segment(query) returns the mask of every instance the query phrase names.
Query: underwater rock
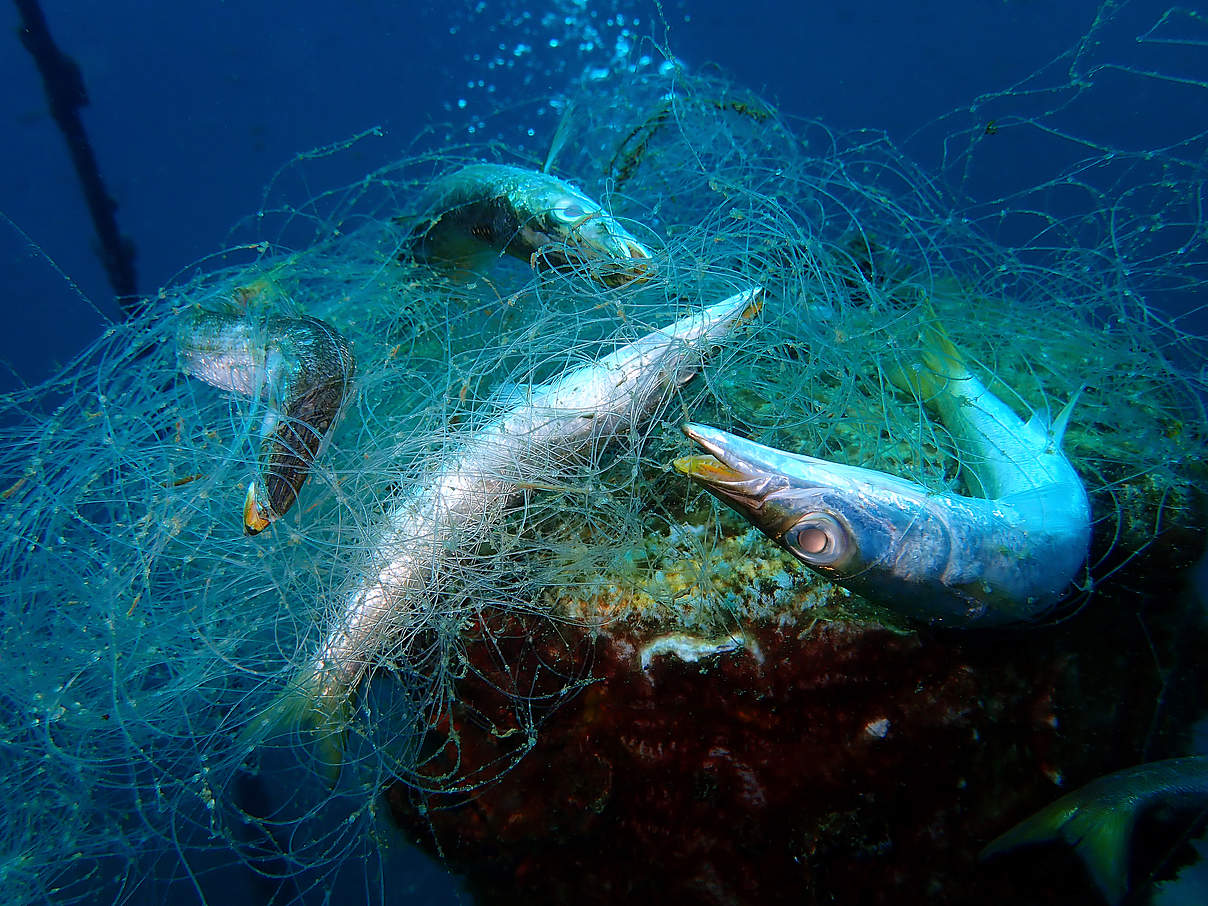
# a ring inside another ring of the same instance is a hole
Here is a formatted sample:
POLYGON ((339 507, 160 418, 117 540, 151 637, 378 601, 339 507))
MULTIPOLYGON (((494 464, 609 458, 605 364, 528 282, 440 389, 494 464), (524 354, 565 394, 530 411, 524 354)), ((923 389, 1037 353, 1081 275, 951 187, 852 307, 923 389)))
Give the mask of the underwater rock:
MULTIPOLYGON (((1184 687, 1202 688, 1206 675, 1194 657, 1208 639, 1198 619, 1173 593, 1139 607, 1133 594, 1102 594, 1065 621, 1008 632, 937 634, 888 626, 837 590, 829 600, 803 585, 785 589, 778 552, 758 551, 723 580, 759 617, 734 623, 733 634, 675 634, 637 594, 606 591, 585 599, 563 588, 561 606, 618 615, 601 626, 569 625, 512 613, 481 624, 466 645, 467 670, 450 721, 433 733, 431 776, 520 761, 495 783, 454 793, 431 793, 397 783, 386 792, 395 821, 465 878, 480 904, 611 903, 641 894, 694 903, 1072 903, 1093 901, 1094 889, 1075 859, 1059 852, 1028 853, 994 865, 977 864, 980 846, 1034 809, 1102 772, 1178 750, 1182 728, 1201 703, 1192 695, 1164 700, 1165 683, 1176 670, 1184 687), (525 689, 541 727, 535 737, 517 719, 506 688, 525 689), (581 683, 577 696, 555 708, 559 695, 581 683)), ((736 533, 722 555, 735 558, 745 542, 736 533)))

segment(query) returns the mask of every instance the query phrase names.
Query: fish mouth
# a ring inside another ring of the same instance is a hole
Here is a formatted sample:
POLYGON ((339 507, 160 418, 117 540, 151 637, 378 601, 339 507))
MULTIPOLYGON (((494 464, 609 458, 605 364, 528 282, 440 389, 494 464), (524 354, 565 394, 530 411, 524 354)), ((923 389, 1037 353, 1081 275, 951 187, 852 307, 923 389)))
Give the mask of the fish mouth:
POLYGON ((686 476, 702 484, 717 485, 728 485, 746 480, 748 476, 728 466, 711 455, 692 455, 677 458, 671 463, 674 468, 686 476))
POLYGON ((642 283, 648 281, 655 271, 652 252, 633 238, 621 240, 622 253, 608 255, 596 275, 598 280, 613 288, 624 286, 635 282, 642 283))
POLYGON ((252 481, 249 485, 245 499, 243 511, 244 531, 246 535, 251 536, 257 535, 270 525, 277 516, 270 507, 262 507, 258 501, 257 494, 257 481, 252 481))
POLYGON ((653 254, 646 246, 631 237, 627 237, 619 241, 621 248, 620 253, 617 257, 621 259, 627 259, 635 263, 635 267, 643 267, 653 259, 653 254))
POLYGON ((573 231, 562 241, 539 247, 532 256, 530 263, 537 269, 545 268, 560 272, 574 272, 582 270, 590 278, 612 288, 649 280, 655 271, 653 251, 628 234, 618 235, 616 229, 605 229, 592 235, 580 230, 573 231))
POLYGON ((583 263, 591 269, 593 278, 615 289, 635 282, 646 282, 654 274, 653 254, 646 246, 631 237, 610 235, 601 239, 584 239, 581 244, 581 256, 583 263))
POLYGON ((757 522, 768 495, 787 486, 786 478, 775 471, 762 468, 741 455, 736 448, 752 443, 720 430, 702 425, 687 423, 682 426, 682 432, 706 451, 707 455, 691 455, 678 458, 672 463, 673 467, 751 520, 757 522))
POLYGON ((673 468, 752 521, 762 507, 763 497, 762 492, 766 483, 766 477, 735 469, 713 456, 705 454, 679 457, 672 461, 673 468))

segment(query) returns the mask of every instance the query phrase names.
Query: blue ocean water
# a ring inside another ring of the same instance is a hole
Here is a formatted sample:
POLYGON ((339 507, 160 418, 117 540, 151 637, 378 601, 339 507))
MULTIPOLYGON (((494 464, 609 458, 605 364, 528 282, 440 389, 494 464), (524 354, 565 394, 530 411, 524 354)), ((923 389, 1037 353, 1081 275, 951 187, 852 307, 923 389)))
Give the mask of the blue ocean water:
MULTIPOLYGON (((185 5, 128 0, 94 3, 50 1, 41 4, 59 47, 79 64, 91 101, 82 114, 122 230, 134 243, 139 292, 153 295, 227 245, 231 226, 255 213, 279 169, 301 152, 340 144, 373 130, 335 158, 326 176, 339 185, 416 148, 453 141, 492 140, 486 116, 515 106, 514 138, 534 134, 526 151, 540 159, 554 114, 542 102, 567 96, 579 79, 622 62, 656 68, 668 51, 693 72, 714 65, 792 114, 819 118, 836 130, 883 130, 923 167, 952 180, 969 199, 989 199, 1047 181, 1083 154, 1087 143, 1130 149, 1159 148, 1208 126, 1203 85, 1208 26, 1190 16, 1176 16, 1169 30, 1153 30, 1170 7, 1154 2, 1123 3, 1109 28, 1097 33, 1099 59, 1128 61, 1096 74, 1110 88, 1055 112, 1049 120, 1084 143, 1039 141, 1008 146, 973 173, 948 171, 944 138, 973 122, 987 125, 1053 112, 1043 86, 1068 84, 1081 41, 1104 11, 1098 0, 892 3, 841 4, 768 0, 602 4, 565 0, 530 7, 517 0, 427 0, 402 4, 375 0, 343 3, 196 0, 185 5), (1136 75, 1160 67, 1162 79, 1136 75)), ((33 62, 17 40, 18 14, 9 8, 0 56, 0 121, 5 139, 0 148, 0 255, 6 330, 0 332, 0 388, 39 381, 95 339, 108 320, 122 317, 97 256, 91 222, 33 62)), ((455 884, 416 854, 414 903, 459 902, 455 884)), ((1208 326, 1202 313, 1176 309, 1158 293, 1152 301, 1196 331, 1208 326)), ((999 240, 1026 241, 1026 228, 1005 223, 999 240)))
MULTIPOLYGON (((944 129, 926 128, 947 113, 966 109, 981 95, 1010 89, 1075 45, 1098 14, 1096 1, 966 3, 951 0, 857 5, 749 0, 738 14, 731 3, 668 1, 658 10, 652 3, 591 4, 567 1, 530 9, 515 0, 327 4, 262 2, 169 4, 118 0, 107 4, 48 2, 43 5, 57 42, 82 68, 90 101, 82 114, 122 228, 136 245, 139 289, 152 294, 190 264, 222 247, 230 226, 253 212, 275 171, 295 155, 380 125, 383 134, 342 159, 351 173, 395 157, 429 127, 455 130, 500 105, 566 94, 585 68, 621 57, 660 56, 651 36, 693 67, 714 63, 792 114, 818 116, 835 129, 876 128, 905 143, 924 166, 939 160, 944 129)), ((2 233, 6 298, 20 326, 0 338, 0 357, 26 379, 41 377, 97 335, 99 317, 119 315, 94 251, 91 224, 32 61, 16 40, 17 12, 9 9, 6 52, 0 55, 0 122, 5 123, 0 174, 0 208, 78 288, 85 301, 8 227, 2 233)), ((1151 97, 1143 80, 1132 80, 1110 103, 1071 111, 1068 126, 1128 144, 1141 134, 1160 142, 1162 124, 1195 115, 1166 84, 1151 97)), ((1062 164, 1015 151, 1006 174, 980 173, 969 192, 994 191, 999 180, 1034 186, 1062 164)), ((1128 3, 1119 32, 1129 41, 1159 18, 1164 4, 1128 3)), ((1164 61, 1197 51, 1161 46, 1164 61)))

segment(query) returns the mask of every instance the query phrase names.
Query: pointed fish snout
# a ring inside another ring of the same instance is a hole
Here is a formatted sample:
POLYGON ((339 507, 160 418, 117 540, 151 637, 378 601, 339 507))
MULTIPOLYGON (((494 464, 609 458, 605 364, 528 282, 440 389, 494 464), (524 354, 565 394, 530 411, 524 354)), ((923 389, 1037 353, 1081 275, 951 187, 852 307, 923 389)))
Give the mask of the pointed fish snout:
POLYGON ((273 513, 260 505, 256 491, 258 484, 254 481, 249 484, 245 499, 243 513, 244 531, 247 536, 254 536, 264 530, 277 517, 273 513))
POLYGON ((721 477, 720 467, 724 467, 728 473, 744 476, 747 480, 760 476, 784 475, 786 454, 714 427, 686 422, 682 427, 682 432, 718 462, 718 467, 711 468, 710 473, 721 477))
POLYGON ((683 432, 703 449, 730 469, 753 478, 758 475, 782 479, 784 483, 799 487, 830 487, 842 482, 854 468, 807 456, 787 452, 746 439, 717 428, 687 422, 682 428, 683 432))
POLYGON ((609 235, 606 242, 585 243, 585 248, 591 253, 583 257, 585 264, 598 257, 603 263, 595 262, 598 273, 594 276, 606 285, 616 288, 635 282, 646 282, 654 273, 653 253, 649 249, 632 237, 627 235, 619 237, 609 235))
POLYGON ((727 459, 728 443, 740 439, 735 436, 716 428, 692 423, 685 423, 680 427, 683 433, 715 458, 723 461, 727 459))
POLYGON ((675 469, 690 478, 702 483, 720 483, 740 481, 748 476, 729 467, 710 455, 696 455, 676 458, 672 464, 675 469))
POLYGON ((705 450, 707 455, 682 456, 673 462, 673 467, 751 520, 755 520, 769 495, 789 483, 780 471, 748 454, 764 449, 758 445, 716 428, 686 422, 682 427, 683 432, 705 450))
POLYGON ((623 242, 625 257, 639 261, 652 259, 653 255, 649 249, 632 237, 627 237, 623 242))
MULTIPOLYGON (((762 287, 756 286, 739 292, 723 301, 707 308, 701 313, 709 335, 718 337, 722 336, 735 326, 753 319, 762 309, 764 291, 762 287)), ((690 425, 690 427, 701 432, 703 437, 707 431, 722 435, 726 433, 705 426, 690 425)))

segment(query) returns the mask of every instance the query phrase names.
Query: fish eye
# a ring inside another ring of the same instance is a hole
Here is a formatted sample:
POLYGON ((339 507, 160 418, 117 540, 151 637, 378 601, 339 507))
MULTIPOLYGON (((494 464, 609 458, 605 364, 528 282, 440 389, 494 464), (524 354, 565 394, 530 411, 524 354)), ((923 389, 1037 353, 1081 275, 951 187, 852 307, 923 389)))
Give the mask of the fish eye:
POLYGON ((804 561, 812 565, 829 565, 842 557, 847 548, 847 533, 837 520, 827 514, 814 512, 807 514, 785 533, 783 540, 792 551, 804 561))
POLYGON ((588 212, 578 202, 570 201, 559 205, 554 208, 554 214, 561 220, 570 223, 580 220, 586 216, 588 212))

